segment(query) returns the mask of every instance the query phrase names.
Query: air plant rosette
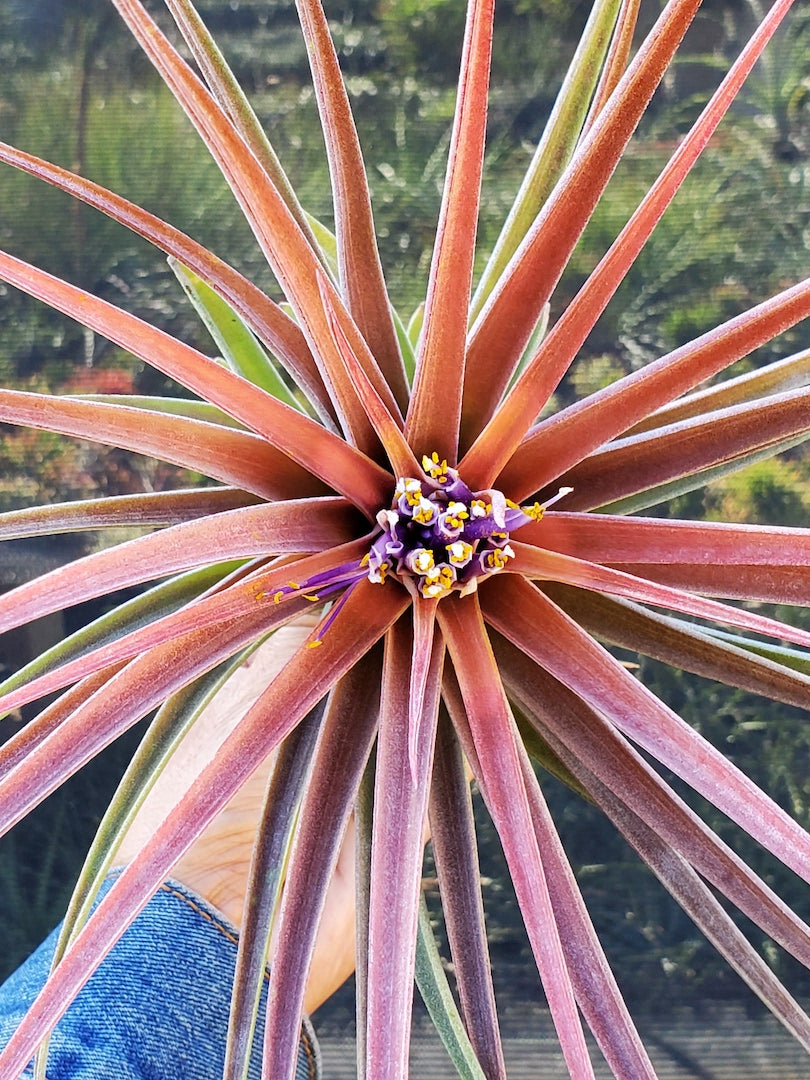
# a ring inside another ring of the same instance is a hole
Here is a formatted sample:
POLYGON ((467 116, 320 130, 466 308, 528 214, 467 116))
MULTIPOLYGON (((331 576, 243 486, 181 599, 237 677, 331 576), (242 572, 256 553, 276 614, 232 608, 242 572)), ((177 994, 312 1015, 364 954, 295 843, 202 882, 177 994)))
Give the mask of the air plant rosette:
POLYGON ((800 443, 810 429, 807 352, 695 394, 694 390, 810 314, 810 282, 801 282, 555 414, 543 410, 791 4, 775 2, 620 234, 563 312, 545 329, 548 300, 700 2, 670 0, 644 41, 634 48, 636 3, 597 0, 506 226, 473 291, 493 22, 493 0, 470 0, 444 191, 423 311, 404 325, 386 294, 360 148, 326 19, 317 0, 298 0, 326 146, 334 200, 335 235, 303 212, 246 100, 188 0, 166 0, 194 62, 187 62, 136 0, 112 0, 220 165, 280 285, 285 308, 189 237, 104 188, 6 145, 0 159, 67 191, 160 246, 213 334, 222 358, 214 360, 118 308, 11 256, 0 254, 0 277, 76 319, 177 381, 199 400, 187 404, 0 391, 0 419, 111 444, 186 466, 216 482, 196 488, 27 509, 0 517, 3 537, 110 527, 156 528, 20 587, 0 600, 2 630, 124 587, 165 580, 50 651, 3 685, 4 712, 60 691, 58 698, 0 749, 0 818, 7 829, 128 727, 160 707, 91 850, 65 925, 58 967, 0 1058, 0 1078, 16 1076, 116 939, 208 823, 271 751, 280 758, 261 828, 235 986, 227 1076, 242 1076, 265 959, 271 963, 263 1074, 292 1075, 308 963, 324 894, 349 814, 356 812, 359 834, 358 989, 359 1073, 374 1079, 406 1076, 414 972, 461 1076, 506 1076, 490 971, 467 770, 471 771, 498 832, 570 1076, 593 1077, 583 1018, 617 1078, 655 1076, 606 960, 548 812, 532 759, 601 808, 726 959, 809 1051, 810 1021, 727 914, 718 892, 803 963, 810 962, 808 927, 683 801, 649 762, 659 761, 807 881, 810 839, 795 821, 650 691, 608 649, 616 645, 790 704, 808 705, 810 634, 747 604, 805 605, 810 591, 810 533, 801 529, 643 517, 641 511, 732 469, 800 443), (282 668, 88 919, 87 914, 129 819, 209 694, 259 641, 305 612, 320 614, 308 640, 282 668), (456 1016, 419 897, 426 817, 430 828, 460 1005, 456 1016), (289 844, 283 888, 272 859, 289 844), (272 809, 297 807, 281 821, 272 809))

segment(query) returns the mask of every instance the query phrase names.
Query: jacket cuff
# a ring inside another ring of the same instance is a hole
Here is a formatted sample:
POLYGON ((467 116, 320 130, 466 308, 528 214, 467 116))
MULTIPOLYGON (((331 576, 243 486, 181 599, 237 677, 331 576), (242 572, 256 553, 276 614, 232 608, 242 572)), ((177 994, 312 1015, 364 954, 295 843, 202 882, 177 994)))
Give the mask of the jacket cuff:
MULTIPOLYGON (((169 879, 164 883, 114 947, 56 1027, 50 1043, 47 1073, 49 1080, 152 1080, 156 1077, 171 1077, 175 1080, 221 1080, 237 946, 237 930, 211 905, 180 883, 169 879)), ((46 980, 58 935, 58 927, 31 957, 0 987, 0 1047, 5 1045, 46 980)), ((304 1020, 294 1080, 317 1080, 321 1076, 318 1046, 309 1021, 304 1020)), ((265 976, 249 1074, 250 1080, 260 1080, 264 1021, 268 980, 265 976)), ((101 896, 112 886, 113 874, 104 884, 101 896)))

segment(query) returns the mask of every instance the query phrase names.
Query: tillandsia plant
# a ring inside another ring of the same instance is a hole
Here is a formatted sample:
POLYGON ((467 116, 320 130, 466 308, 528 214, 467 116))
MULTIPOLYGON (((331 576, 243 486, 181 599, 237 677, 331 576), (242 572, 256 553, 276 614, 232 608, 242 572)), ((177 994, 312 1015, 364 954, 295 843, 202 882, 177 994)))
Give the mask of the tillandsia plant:
POLYGON ((129 726, 162 705, 90 855, 66 926, 61 961, 0 1059, 0 1077, 16 1077, 88 977, 187 848, 268 753, 290 750, 273 795, 296 809, 261 830, 234 994, 229 1077, 241 1076, 272 922, 276 922, 264 1054, 266 1077, 292 1075, 307 969, 323 897, 349 814, 357 812, 359 836, 358 963, 359 1072, 373 1080, 406 1076, 414 968, 462 1076, 506 1076, 490 973, 468 781, 471 772, 498 832, 570 1076, 593 1077, 583 1018, 617 1078, 655 1076, 596 936, 537 781, 536 762, 602 809, 730 964, 810 1052, 810 1021, 726 912, 728 900, 803 964, 810 965, 810 929, 690 808, 650 762, 681 778, 805 880, 810 880, 810 838, 790 816, 652 693, 608 649, 615 645, 780 701, 808 705, 810 633, 753 608, 805 604, 810 596, 810 531, 660 518, 639 511, 803 440, 810 431, 810 362, 806 351, 723 383, 718 374, 810 315, 810 280, 799 283, 555 414, 546 405, 791 4, 777 0, 617 238, 566 308, 548 323, 549 297, 700 3, 669 0, 646 38, 635 46, 636 2, 597 0, 549 121, 497 245, 474 284, 474 258, 485 143, 494 0, 470 0, 444 188, 424 308, 404 324, 386 293, 359 144, 326 18, 317 0, 298 0, 334 191, 334 235, 302 210, 250 108, 189 0, 166 0, 194 62, 187 62, 137 0, 112 0, 224 172, 285 297, 282 306, 185 234, 88 180, 5 145, 0 158, 94 206, 163 248, 214 336, 222 358, 214 360, 116 307, 9 255, 0 255, 0 276, 158 368, 196 396, 192 402, 113 400, 0 391, 0 419, 111 444, 184 465, 215 482, 194 489, 29 508, 0 517, 3 537, 132 526, 140 534, 18 588, 0 599, 0 630, 133 584, 165 580, 47 653, 4 685, 0 705, 5 712, 61 690, 60 696, 0 749, 0 818, 7 829, 129 726), (209 691, 255 644, 307 611, 319 615, 307 642, 284 665, 88 919, 86 914, 127 822, 209 691), (419 897, 426 819, 430 829, 463 1021, 454 1020, 419 897), (301 754, 303 721, 314 715, 318 741, 301 754), (287 851, 282 890, 267 851, 287 851))

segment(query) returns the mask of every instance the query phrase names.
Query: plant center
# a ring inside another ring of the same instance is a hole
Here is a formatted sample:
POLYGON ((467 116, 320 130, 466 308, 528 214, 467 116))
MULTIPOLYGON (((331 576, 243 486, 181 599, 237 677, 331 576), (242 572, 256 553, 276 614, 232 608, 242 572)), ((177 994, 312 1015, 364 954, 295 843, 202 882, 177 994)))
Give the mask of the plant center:
POLYGON ((479 579, 502 570, 515 554, 509 542, 510 532, 542 516, 545 506, 520 508, 497 490, 473 491, 460 479, 458 472, 435 454, 423 457, 422 466, 425 475, 421 478, 401 477, 397 482, 392 508, 378 512, 377 520, 382 532, 373 542, 365 561, 369 581, 383 584, 389 575, 396 576, 410 591, 428 599, 440 599, 455 589, 463 595, 476 589, 479 579))

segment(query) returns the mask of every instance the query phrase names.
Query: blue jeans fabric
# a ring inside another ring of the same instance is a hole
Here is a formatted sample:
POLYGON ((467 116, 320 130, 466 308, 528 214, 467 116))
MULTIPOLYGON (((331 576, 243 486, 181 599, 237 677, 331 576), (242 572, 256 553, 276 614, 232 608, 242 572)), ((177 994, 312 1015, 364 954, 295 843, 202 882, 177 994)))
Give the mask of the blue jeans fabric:
MULTIPOLYGON (((135 920, 59 1022, 51 1040, 47 1072, 48 1080, 221 1080, 232 983, 236 954, 236 930, 215 909, 181 884, 167 880, 135 920)), ((56 930, 0 989, 0 1047, 5 1045, 47 977, 57 935, 56 930)), ((317 1080, 320 1074, 318 1047, 308 1020, 302 1029, 295 1080, 317 1080)), ((266 979, 250 1070, 250 1080, 260 1080, 266 979)))

